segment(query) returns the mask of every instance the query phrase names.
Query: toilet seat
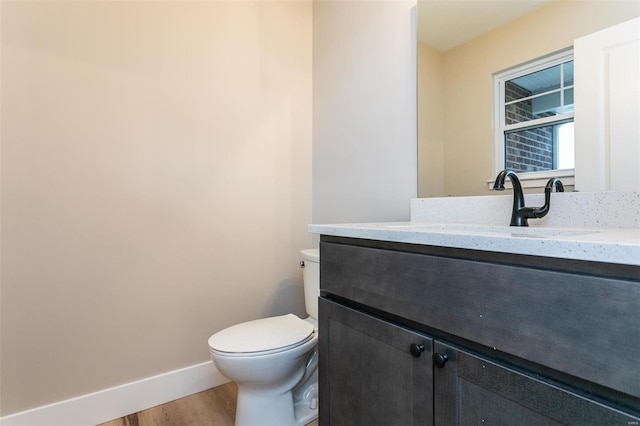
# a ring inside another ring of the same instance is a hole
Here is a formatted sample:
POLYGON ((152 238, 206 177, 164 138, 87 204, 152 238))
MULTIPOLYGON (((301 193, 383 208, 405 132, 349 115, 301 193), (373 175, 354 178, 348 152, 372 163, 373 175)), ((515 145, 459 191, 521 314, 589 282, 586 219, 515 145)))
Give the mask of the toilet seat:
POLYGON ((273 317, 246 322, 229 327, 211 336, 208 342, 211 350, 222 356, 255 356, 266 355, 286 351, 301 345, 314 338, 314 326, 309 322, 301 319, 292 313, 286 315, 273 317))

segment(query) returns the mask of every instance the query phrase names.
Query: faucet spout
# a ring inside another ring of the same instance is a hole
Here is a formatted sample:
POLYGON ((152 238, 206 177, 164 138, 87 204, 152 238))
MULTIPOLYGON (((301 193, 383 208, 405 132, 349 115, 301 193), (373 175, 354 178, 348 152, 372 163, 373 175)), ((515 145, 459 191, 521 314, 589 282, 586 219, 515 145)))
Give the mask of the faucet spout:
POLYGON ((510 179, 513 187, 513 205, 510 226, 528 226, 527 216, 522 213, 525 209, 525 202, 524 195, 520 181, 516 173, 513 170, 507 169, 501 171, 496 178, 493 188, 494 190, 501 191, 505 190, 504 184, 507 177, 510 179))

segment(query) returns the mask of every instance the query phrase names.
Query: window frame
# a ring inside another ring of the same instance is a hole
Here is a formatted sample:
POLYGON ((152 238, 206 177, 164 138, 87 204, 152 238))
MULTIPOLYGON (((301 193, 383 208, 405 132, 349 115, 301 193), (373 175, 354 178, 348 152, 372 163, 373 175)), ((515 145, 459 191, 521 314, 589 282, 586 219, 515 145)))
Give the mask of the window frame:
MULTIPOLYGON (((494 131, 493 152, 493 177, 505 168, 505 131, 512 131, 571 121, 575 122, 573 111, 559 114, 555 116, 542 118, 509 125, 505 125, 505 82, 541 70, 574 60, 573 46, 545 56, 493 74, 493 127, 494 131)), ((549 177, 562 177, 565 185, 574 185, 575 168, 569 169, 530 172, 518 172, 523 188, 535 188, 544 187, 549 177)), ((564 105, 564 90, 574 85, 563 86, 558 89, 564 105)), ((487 181, 489 189, 493 187, 494 178, 487 181)))

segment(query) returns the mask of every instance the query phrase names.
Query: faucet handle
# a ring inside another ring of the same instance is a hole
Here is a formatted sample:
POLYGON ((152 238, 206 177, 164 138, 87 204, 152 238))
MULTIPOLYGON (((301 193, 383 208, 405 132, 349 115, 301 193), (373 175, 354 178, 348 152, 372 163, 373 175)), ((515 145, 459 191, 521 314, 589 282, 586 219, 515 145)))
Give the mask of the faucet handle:
POLYGON ((564 186, 561 181, 561 180, 555 177, 551 177, 548 181, 545 187, 545 192, 549 191, 550 193, 555 185, 556 192, 564 192, 564 186))

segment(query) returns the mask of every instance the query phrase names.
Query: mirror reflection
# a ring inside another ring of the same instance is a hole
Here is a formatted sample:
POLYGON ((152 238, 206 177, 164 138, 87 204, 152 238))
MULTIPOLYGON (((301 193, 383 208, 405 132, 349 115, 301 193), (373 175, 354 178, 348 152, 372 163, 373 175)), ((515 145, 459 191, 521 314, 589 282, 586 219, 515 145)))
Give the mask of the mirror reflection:
POLYGON ((523 173, 543 173, 547 170, 565 169, 563 176, 573 175, 573 67, 571 48, 575 39, 630 19, 640 15, 640 3, 633 1, 557 1, 551 0, 529 1, 446 1, 418 0, 418 147, 418 197, 484 195, 490 194, 488 182, 493 181, 498 170, 509 167, 523 173), (539 69, 530 70, 537 63, 541 63, 539 69))

